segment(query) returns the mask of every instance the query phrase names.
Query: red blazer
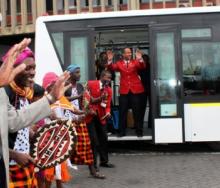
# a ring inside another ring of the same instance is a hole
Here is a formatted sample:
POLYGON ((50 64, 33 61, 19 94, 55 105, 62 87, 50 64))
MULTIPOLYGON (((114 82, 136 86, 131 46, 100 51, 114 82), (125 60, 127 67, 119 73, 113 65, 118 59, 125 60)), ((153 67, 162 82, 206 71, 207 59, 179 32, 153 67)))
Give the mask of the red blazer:
MULTIPOLYGON (((109 86, 102 90, 101 91, 100 85, 100 81, 98 80, 94 80, 92 81, 88 81, 87 87, 90 93, 91 97, 96 98, 100 97, 102 93, 103 92, 107 92, 108 96, 107 98, 106 107, 102 107, 101 105, 101 101, 100 103, 92 104, 90 105, 92 109, 98 113, 98 118, 99 116, 100 121, 103 125, 106 124, 106 119, 102 119, 106 114, 111 112, 111 106, 112 94, 112 90, 109 86)), ((92 117, 87 117, 87 123, 89 123, 92 119, 92 117)))
POLYGON ((144 92, 144 88, 139 75, 138 76, 138 71, 145 68, 146 66, 147 65, 143 62, 140 62, 136 60, 130 60, 130 62, 128 64, 123 61, 125 60, 121 60, 114 63, 112 63, 108 65, 108 67, 111 71, 112 70, 120 72, 120 88, 119 93, 122 94, 128 94, 130 90, 133 94, 143 93, 144 92))

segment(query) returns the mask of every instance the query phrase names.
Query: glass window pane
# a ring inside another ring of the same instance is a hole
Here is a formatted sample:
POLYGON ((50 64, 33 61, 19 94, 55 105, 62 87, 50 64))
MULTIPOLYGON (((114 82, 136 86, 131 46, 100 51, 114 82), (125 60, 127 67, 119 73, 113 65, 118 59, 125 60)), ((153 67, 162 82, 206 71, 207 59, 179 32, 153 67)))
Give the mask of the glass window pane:
POLYGON ((106 3, 107 6, 112 6, 113 4, 112 0, 107 0, 106 3))
POLYGON ((58 52, 58 56, 60 57, 62 65, 63 63, 64 65, 64 48, 63 37, 63 33, 61 32, 57 33, 52 33, 51 35, 53 39, 56 50, 58 52))
POLYGON ((80 2, 80 6, 83 7, 87 7, 88 5, 88 0, 81 0, 80 2))
POLYGON ((88 79, 88 50, 87 48, 88 44, 87 37, 74 37, 72 38, 71 39, 71 64, 76 64, 80 66, 81 73, 81 77, 80 81, 82 82, 86 82, 88 79))
POLYGON ((155 36, 157 36, 156 46, 157 44, 157 71, 156 75, 158 94, 157 99, 160 111, 159 114, 161 116, 176 116, 177 114, 177 105, 176 88, 177 82, 176 75, 175 56, 174 37, 174 33, 168 32, 170 33, 159 33, 155 36))
POLYGON ((76 0, 69 0, 69 8, 72 9, 76 8, 76 0))
POLYGON ((16 9, 17 7, 17 13, 21 13, 21 1, 19 0, 16 1, 16 7, 17 5, 16 9))
POLYGON ((150 1, 148 0, 140 0, 140 3, 148 3, 150 1))
POLYGON ((192 95, 196 96, 207 95, 213 95, 220 94, 220 55, 219 50, 220 52, 220 42, 200 42, 188 43, 184 42, 182 46, 183 64, 183 73, 184 87, 184 91, 185 95, 192 95))
POLYGON ((63 10, 64 8, 64 1, 63 0, 61 1, 57 1, 57 9, 59 10, 63 10))
POLYGON ((211 29, 209 28, 201 28, 197 29, 183 29, 182 32, 181 30, 182 38, 191 38, 206 37, 211 37, 211 29))
POLYGON ((92 2, 93 6, 100 6, 101 3, 100 0, 93 0, 93 4, 92 2))
POLYGON ((119 3, 122 4, 127 4, 127 0, 120 0, 119 3))
POLYGON ((27 0, 27 11, 28 13, 32 13, 32 4, 31 0, 27 0))

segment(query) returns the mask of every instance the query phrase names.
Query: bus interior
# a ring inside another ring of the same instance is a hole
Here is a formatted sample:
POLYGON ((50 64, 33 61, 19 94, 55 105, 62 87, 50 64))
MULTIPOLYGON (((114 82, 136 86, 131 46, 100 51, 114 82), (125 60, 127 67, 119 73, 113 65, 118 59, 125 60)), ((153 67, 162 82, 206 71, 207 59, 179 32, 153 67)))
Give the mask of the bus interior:
MULTIPOLYGON (((135 54, 136 50, 140 50, 144 54, 149 56, 149 37, 148 28, 147 24, 142 26, 136 27, 122 26, 118 27, 97 29, 94 42, 95 42, 95 58, 97 62, 100 57, 100 54, 109 50, 113 51, 114 55, 114 62, 122 58, 123 48, 130 48, 132 52, 132 58, 135 59, 135 54)), ((110 121, 109 126, 109 130, 111 134, 108 139, 112 141, 115 140, 132 140, 137 139, 134 129, 134 123, 131 109, 129 109, 127 119, 127 125, 126 136, 121 138, 117 138, 116 136, 118 125, 112 125, 112 121, 110 121)), ((113 104, 113 115, 117 114, 119 102, 119 97, 120 73, 116 72, 113 75, 112 87, 113 89, 113 96, 112 100, 113 104)), ((147 140, 152 140, 152 132, 151 128, 152 126, 149 121, 149 98, 147 95, 150 91, 147 91, 146 97, 148 100, 145 112, 143 130, 144 136, 138 139, 147 140)), ((148 74, 147 78, 150 79, 149 76, 148 74)), ((96 68, 97 70, 97 63, 96 68)))

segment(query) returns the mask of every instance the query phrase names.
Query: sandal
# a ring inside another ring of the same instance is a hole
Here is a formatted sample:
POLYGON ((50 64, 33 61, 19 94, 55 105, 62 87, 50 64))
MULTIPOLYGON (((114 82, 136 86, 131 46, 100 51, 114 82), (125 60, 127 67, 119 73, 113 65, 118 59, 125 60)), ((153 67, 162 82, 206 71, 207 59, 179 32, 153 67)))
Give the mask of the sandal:
POLYGON ((100 179, 106 179, 105 175, 100 174, 96 172, 95 173, 91 173, 91 175, 93 178, 100 179))

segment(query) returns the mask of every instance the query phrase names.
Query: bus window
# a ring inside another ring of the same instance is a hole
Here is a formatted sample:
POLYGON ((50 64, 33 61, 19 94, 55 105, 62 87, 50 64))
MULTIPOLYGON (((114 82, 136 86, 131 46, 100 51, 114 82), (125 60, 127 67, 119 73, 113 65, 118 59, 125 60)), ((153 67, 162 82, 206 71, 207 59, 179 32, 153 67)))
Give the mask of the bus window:
POLYGON ((176 87, 176 83, 175 60, 174 36, 174 33, 168 32, 166 33, 158 33, 157 36, 157 43, 156 41, 157 49, 157 56, 158 66, 157 70, 158 90, 157 94, 158 94, 157 99, 159 107, 159 115, 162 116, 176 116, 177 114, 177 108, 176 87))
POLYGON ((182 29, 181 34, 183 39, 192 38, 211 38, 211 28, 199 28, 197 29, 182 29))
POLYGON ((87 37, 71 37, 70 40, 70 62, 71 60, 70 64, 76 64, 80 66, 81 70, 81 82, 85 82, 89 79, 88 74, 88 53, 87 49, 88 43, 87 37))
POLYGON ((62 64, 64 64, 64 46, 63 42, 64 42, 63 32, 58 32, 60 33, 52 33, 51 35, 54 45, 55 48, 57 53, 58 53, 58 56, 61 61, 62 64))
POLYGON ((219 56, 220 48, 220 42, 184 42, 182 46, 183 64, 183 71, 184 89, 184 93, 187 97, 187 95, 199 95, 197 96, 206 95, 213 95, 220 94, 220 54, 219 56))

